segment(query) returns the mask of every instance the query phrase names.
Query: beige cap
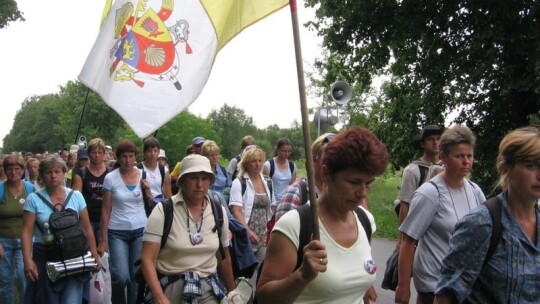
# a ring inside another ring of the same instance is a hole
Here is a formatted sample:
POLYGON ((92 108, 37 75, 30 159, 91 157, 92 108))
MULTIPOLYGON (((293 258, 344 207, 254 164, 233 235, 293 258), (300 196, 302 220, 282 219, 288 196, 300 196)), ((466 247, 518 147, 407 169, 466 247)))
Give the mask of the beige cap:
POLYGON ((182 160, 180 173, 177 181, 177 185, 183 175, 190 173, 194 173, 203 172, 211 174, 211 184, 213 184, 215 180, 215 175, 211 167, 210 162, 208 158, 204 156, 196 154, 192 154, 187 156, 182 160))
POLYGON ((167 159, 165 151, 166 150, 160 149, 159 155, 158 156, 158 160, 159 158, 163 158, 167 159))

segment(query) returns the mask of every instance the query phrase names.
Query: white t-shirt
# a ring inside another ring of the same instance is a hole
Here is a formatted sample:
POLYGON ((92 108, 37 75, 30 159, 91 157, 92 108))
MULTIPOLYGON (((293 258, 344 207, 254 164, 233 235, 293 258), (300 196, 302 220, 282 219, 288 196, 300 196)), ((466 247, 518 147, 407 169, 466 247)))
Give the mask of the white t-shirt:
MULTIPOLYGON (((368 288, 371 287, 376 278, 376 274, 369 274, 364 267, 364 263, 369 260, 373 260, 371 253, 371 248, 365 232, 355 213, 358 230, 358 240, 349 248, 345 248, 334 241, 331 237, 321 221, 319 219, 320 237, 321 241, 325 244, 328 256, 327 271, 318 274, 316 278, 308 284, 304 290, 295 301, 295 303, 307 303, 311 304, 316 303, 334 304, 353 303, 363 304, 363 297, 368 288)), ((298 249, 299 243, 300 219, 298 212, 291 211, 284 214, 274 226, 274 230, 283 233, 298 249)), ((372 230, 375 226, 373 217, 367 210, 366 212, 372 225, 372 230)))
POLYGON ((485 197, 479 186, 465 179, 464 186, 461 191, 449 189, 440 174, 430 180, 436 184, 437 188, 429 182, 424 183, 413 195, 408 215, 400 227, 400 232, 405 233, 414 239, 418 241, 413 264, 413 279, 417 290, 423 292, 434 292, 439 276, 443 258, 450 252, 449 240, 459 219, 467 214, 477 206, 485 201, 485 197))
MULTIPOLYGON (((142 162, 144 170, 146 173, 146 179, 149 183, 151 187, 151 190, 153 197, 164 194, 162 192, 162 179, 159 168, 158 164, 154 170, 152 170, 148 168, 142 162)), ((164 176, 168 171, 167 167, 164 167, 164 176)))
POLYGON ((124 182, 120 174, 119 169, 115 169, 106 175, 103 184, 103 192, 112 192, 111 208, 112 206, 108 228, 114 230, 125 230, 129 231, 138 229, 144 227, 147 221, 140 183, 142 172, 139 168, 139 179, 133 190, 130 190, 124 182))
MULTIPOLYGON (((206 277, 215 272, 217 268, 217 260, 215 254, 219 247, 218 233, 212 229, 216 226, 209 198, 203 214, 203 223, 201 229, 203 240, 201 244, 193 245, 191 243, 187 229, 187 214, 184 205, 182 193, 180 192, 172 197, 174 212, 172 225, 165 245, 160 251, 157 260, 156 267, 159 272, 166 275, 176 274, 188 271, 193 271, 197 273, 202 277, 206 277)), ((143 241, 160 243, 163 232, 164 216, 163 208, 162 204, 157 204, 149 218, 143 234, 143 241)), ((223 208, 223 224, 221 230, 221 243, 226 251, 229 244, 229 234, 228 217, 226 212, 223 208)), ((192 234, 196 232, 194 223, 190 220, 190 229, 193 229, 192 234)))

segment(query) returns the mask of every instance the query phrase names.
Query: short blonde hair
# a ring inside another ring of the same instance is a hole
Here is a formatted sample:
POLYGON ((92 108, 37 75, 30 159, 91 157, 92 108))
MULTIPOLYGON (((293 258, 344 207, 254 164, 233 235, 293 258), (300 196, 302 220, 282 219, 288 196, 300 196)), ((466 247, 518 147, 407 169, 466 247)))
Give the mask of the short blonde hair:
POLYGON ((205 156, 209 156, 211 153, 215 153, 214 152, 219 154, 220 150, 219 147, 215 141, 209 140, 205 140, 201 148, 201 155, 205 156))
POLYGON ((499 180, 497 185, 506 190, 508 186, 507 181, 507 177, 512 168, 514 168, 517 163, 528 161, 540 163, 540 128, 533 126, 527 126, 512 131, 503 138, 499 146, 499 153, 497 159, 497 168, 499 175, 499 180))
POLYGON ((239 162, 238 166, 239 170, 238 177, 243 177, 246 171, 245 165, 255 159, 259 156, 260 156, 263 161, 266 159, 266 153, 259 147, 255 145, 251 145, 246 147, 242 153, 240 162, 239 162))
POLYGON ((106 150, 104 141, 100 138, 92 138, 88 144, 87 151, 89 155, 93 150, 102 150, 104 153, 106 150))

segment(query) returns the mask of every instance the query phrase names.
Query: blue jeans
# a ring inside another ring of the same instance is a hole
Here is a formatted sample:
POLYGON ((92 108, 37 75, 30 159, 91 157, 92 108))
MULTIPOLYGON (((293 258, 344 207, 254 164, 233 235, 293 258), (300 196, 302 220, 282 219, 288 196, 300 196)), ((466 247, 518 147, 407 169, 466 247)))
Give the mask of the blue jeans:
POLYGON ((144 228, 140 228, 132 231, 112 230, 108 229, 108 242, 110 257, 111 285, 112 285, 112 303, 119 304, 134 304, 136 300, 138 284, 135 279, 135 269, 134 262, 140 259, 142 248, 142 238, 144 228), (127 299, 126 296, 126 286, 127 288, 127 299))
POLYGON ((24 299, 21 303, 30 304, 38 303, 43 304, 47 303, 48 304, 81 303, 83 294, 83 286, 91 277, 89 273, 84 274, 60 280, 54 283, 48 279, 46 268, 46 257, 45 248, 42 243, 33 243, 33 255, 32 257, 38 269, 39 276, 37 281, 33 282, 27 279, 27 286, 24 299))
POLYGON ((15 239, 0 237, 0 243, 4 250, 4 255, 0 262, 0 303, 10 304, 14 303, 14 283, 18 291, 19 297, 23 300, 26 283, 26 279, 24 275, 24 267, 21 246, 20 238, 13 238, 15 239))

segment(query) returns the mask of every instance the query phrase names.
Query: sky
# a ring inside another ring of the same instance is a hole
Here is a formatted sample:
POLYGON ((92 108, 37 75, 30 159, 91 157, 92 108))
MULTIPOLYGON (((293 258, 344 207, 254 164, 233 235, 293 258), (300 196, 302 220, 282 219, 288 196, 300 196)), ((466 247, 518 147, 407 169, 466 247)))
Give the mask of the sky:
MULTIPOLYGON (((59 92, 59 87, 76 80, 99 32, 99 25, 105 0, 84 1, 78 0, 16 0, 26 22, 13 22, 0 31, 0 66, 2 71, 0 78, 0 147, 4 138, 11 130, 15 116, 25 99, 34 95, 42 95, 59 92)), ((252 118, 259 129, 276 123, 283 128, 290 127, 294 120, 301 122, 301 114, 290 8, 288 6, 246 29, 231 41, 218 53, 209 79, 199 98, 189 107, 189 112, 206 117, 211 110, 218 109, 224 104, 241 108, 252 118)), ((308 71, 312 62, 320 53, 320 38, 303 26, 305 22, 314 18, 314 10, 304 8, 304 1, 298 0, 298 14, 304 71, 308 71)), ((308 97, 307 106, 313 108, 320 100, 308 97)))

